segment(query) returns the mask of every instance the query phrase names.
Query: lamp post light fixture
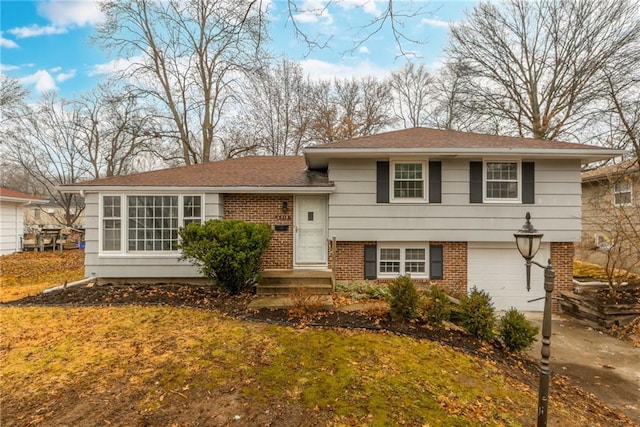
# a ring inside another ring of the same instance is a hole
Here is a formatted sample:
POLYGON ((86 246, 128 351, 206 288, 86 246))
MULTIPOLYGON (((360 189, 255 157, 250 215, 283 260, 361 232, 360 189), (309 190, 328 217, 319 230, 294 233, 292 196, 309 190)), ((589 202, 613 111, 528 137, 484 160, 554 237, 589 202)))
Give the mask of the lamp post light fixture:
POLYGON ((549 259, 547 265, 544 266, 533 260, 539 248, 543 234, 537 231, 530 222, 531 214, 527 212, 526 217, 526 222, 520 231, 514 234, 518 249, 526 262, 527 283, 526 284, 528 292, 530 289, 530 273, 531 265, 533 264, 544 269, 544 290, 545 290, 542 332, 541 364, 540 368, 538 402, 537 427, 547 426, 548 400, 549 395, 550 361, 551 315, 552 294, 554 287, 555 272, 549 259))

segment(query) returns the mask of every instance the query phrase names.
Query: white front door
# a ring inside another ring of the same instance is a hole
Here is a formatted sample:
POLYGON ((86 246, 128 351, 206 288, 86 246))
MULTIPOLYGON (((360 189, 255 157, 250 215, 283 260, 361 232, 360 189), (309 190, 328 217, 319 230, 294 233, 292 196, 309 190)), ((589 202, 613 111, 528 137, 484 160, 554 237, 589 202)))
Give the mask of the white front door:
POLYGON ((295 262, 296 266, 326 266, 327 262, 326 220, 327 212, 327 200, 325 196, 296 196, 295 201, 295 262))

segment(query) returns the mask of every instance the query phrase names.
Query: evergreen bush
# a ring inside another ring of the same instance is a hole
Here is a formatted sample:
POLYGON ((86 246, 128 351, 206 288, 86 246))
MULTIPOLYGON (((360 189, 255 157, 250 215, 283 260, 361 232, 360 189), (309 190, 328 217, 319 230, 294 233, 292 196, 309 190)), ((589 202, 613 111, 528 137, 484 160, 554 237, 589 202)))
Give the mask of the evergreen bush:
POLYGON ((539 328, 527 321, 523 313, 514 308, 510 308, 500 320, 499 329, 499 336, 502 342, 510 351, 519 352, 528 349, 533 343, 539 331, 539 328))
POLYGON ((182 252, 181 260, 186 260, 197 267, 204 276, 210 279, 222 290, 232 294, 238 294, 248 290, 257 282, 260 270, 261 258, 268 246, 272 235, 271 227, 267 224, 250 223, 237 220, 209 220, 203 224, 191 223, 179 230, 181 240, 180 245, 182 252))
POLYGON ((471 334, 479 338, 490 342, 494 336, 494 328, 496 321, 494 308, 489 294, 483 290, 479 290, 474 286, 468 295, 461 299, 460 309, 461 325, 471 334))
POLYGON ((419 310, 420 296, 414 284, 409 276, 401 276, 393 281, 388 288, 388 299, 390 307, 390 312, 392 320, 409 320, 417 317, 419 310))
POLYGON ((432 286, 425 294, 425 302, 422 314, 422 316, 426 322, 434 325, 438 325, 445 321, 450 320, 452 305, 444 289, 438 286, 432 286))

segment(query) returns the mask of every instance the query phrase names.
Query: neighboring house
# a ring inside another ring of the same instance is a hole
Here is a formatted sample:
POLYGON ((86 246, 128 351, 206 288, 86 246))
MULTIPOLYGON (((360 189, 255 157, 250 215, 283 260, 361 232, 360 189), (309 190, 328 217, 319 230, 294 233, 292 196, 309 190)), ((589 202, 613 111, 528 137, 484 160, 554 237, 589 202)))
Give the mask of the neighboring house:
POLYGON ((640 273, 640 165, 636 157, 625 161, 591 170, 582 174, 582 198, 583 204, 582 227, 582 237, 577 252, 577 258, 607 266, 625 269, 640 273))
POLYGON ((6 188, 0 186, 0 255, 10 254, 22 250, 22 240, 24 232, 23 211, 24 206, 33 203, 46 202, 35 196, 23 193, 6 188))
POLYGON ((533 225, 544 234, 542 247, 536 259, 543 264, 550 258, 556 270, 556 288, 571 288, 574 243, 580 240, 581 192, 580 165, 621 155, 623 151, 568 143, 485 135, 421 128, 413 128, 310 147, 299 157, 248 157, 96 180, 62 187, 66 191, 81 192, 86 198, 86 272, 105 280, 191 278, 199 276, 195 268, 177 258, 178 227, 188 222, 224 218, 270 223, 275 231, 262 265, 266 269, 333 268, 337 281, 390 280, 401 274, 410 274, 414 279, 441 285, 454 294, 464 294, 473 286, 490 291, 497 309, 542 310, 542 301, 526 302, 544 295, 542 270, 534 268, 532 292, 526 293, 524 261, 515 247, 514 233, 524 225, 526 212, 531 212, 533 225), (335 251, 330 249, 335 238, 335 251))
MULTIPOLYGON (((64 225, 65 212, 64 208, 60 207, 54 200, 46 200, 39 203, 30 204, 24 208, 24 222, 26 227, 30 227, 42 229, 45 228, 58 228, 64 225)), ((84 215, 80 214, 79 218, 74 222, 74 227, 79 228, 84 228, 84 215)), ((72 209, 70 213, 75 216, 75 211, 72 209)))

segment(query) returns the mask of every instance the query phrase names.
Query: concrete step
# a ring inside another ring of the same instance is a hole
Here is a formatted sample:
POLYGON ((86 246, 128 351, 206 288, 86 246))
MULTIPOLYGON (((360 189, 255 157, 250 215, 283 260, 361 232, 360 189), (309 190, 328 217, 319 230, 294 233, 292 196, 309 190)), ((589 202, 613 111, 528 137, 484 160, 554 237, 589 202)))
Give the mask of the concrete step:
POLYGON ((284 284, 276 283, 265 284, 259 283, 256 289, 256 293, 259 295, 293 295, 297 294, 316 295, 327 295, 333 293, 333 287, 330 283, 318 284, 312 284, 300 283, 292 284, 288 283, 284 284))
POLYGON ((262 272, 260 281, 257 287, 257 295, 293 295, 303 293, 310 295, 323 295, 330 294, 334 288, 334 276, 331 270, 297 269, 293 270, 267 270, 262 272))

